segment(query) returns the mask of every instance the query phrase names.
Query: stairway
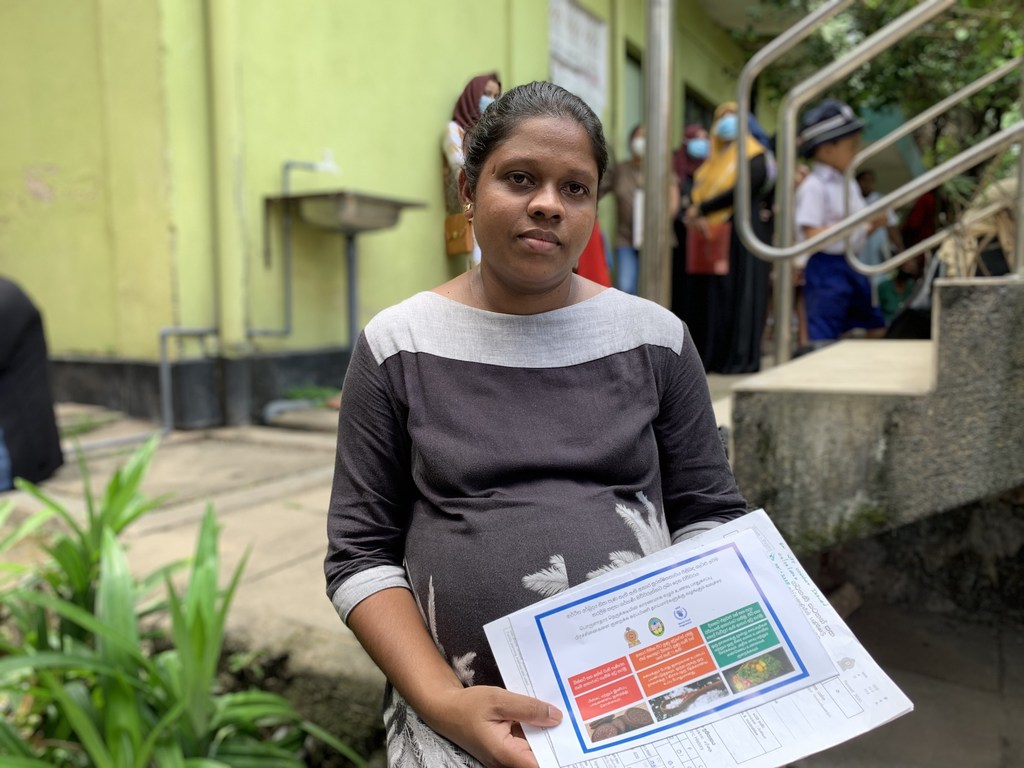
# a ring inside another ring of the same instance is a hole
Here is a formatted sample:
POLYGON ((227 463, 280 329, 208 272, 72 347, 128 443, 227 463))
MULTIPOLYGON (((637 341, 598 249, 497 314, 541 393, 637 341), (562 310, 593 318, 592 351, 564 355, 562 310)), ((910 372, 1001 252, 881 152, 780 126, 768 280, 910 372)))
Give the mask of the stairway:
POLYGON ((847 340, 736 383, 732 391, 732 463, 740 487, 751 505, 764 507, 795 549, 805 554, 898 526, 1024 485, 1024 280, 1017 276, 937 280, 931 341, 847 340))

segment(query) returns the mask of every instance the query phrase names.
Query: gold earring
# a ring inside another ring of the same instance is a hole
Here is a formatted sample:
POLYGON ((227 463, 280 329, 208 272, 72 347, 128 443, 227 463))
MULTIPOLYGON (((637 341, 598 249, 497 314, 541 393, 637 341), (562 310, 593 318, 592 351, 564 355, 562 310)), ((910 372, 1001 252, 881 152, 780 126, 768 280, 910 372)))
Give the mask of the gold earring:
POLYGON ((465 205, 464 209, 465 213, 467 213, 471 212, 473 206, 473 202, 466 202, 465 205))

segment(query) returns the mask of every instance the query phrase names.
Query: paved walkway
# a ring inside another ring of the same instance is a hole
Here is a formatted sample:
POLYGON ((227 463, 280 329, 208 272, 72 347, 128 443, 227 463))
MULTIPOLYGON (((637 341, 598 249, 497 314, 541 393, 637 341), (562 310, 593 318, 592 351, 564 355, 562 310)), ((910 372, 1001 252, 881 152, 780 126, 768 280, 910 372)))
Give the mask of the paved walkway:
MULTIPOLYGON (((288 654, 291 668, 347 681, 365 702, 365 717, 375 719, 382 677, 341 623, 325 597, 321 565, 325 547, 325 516, 332 477, 336 413, 325 410, 287 414, 281 427, 248 427, 173 434, 159 448, 144 487, 149 495, 171 494, 167 503, 138 522, 126 536, 133 566, 144 572, 192 553, 198 523, 208 502, 214 506, 221 524, 222 577, 226 579, 247 550, 251 554, 229 621, 236 643, 255 650, 288 654)), ((1024 640, 1014 629, 928 615, 909 615, 881 605, 868 605, 855 612, 848 622, 862 642, 916 704, 915 712, 852 742, 799 763, 800 768, 1011 768, 1024 765, 1024 640)), ((81 507, 80 477, 73 460, 43 487, 74 510, 81 507)), ((103 424, 80 439, 84 443, 154 430, 156 425, 120 419, 103 424)), ((89 451, 87 459, 95 492, 129 449, 89 451)), ((87 407, 64 405, 59 409, 63 423, 101 418, 87 407)), ((730 385, 741 377, 711 377, 711 388, 721 410, 730 385)), ((35 502, 15 492, 7 495, 24 511, 35 509, 35 502)))

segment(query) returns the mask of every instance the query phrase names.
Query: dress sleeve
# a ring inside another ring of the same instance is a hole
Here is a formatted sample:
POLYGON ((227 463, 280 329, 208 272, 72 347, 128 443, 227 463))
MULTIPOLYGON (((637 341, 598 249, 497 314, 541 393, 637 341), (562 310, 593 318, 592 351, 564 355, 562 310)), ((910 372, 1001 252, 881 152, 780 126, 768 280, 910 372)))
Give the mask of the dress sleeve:
POLYGON ((687 328, 680 353, 669 357, 660 397, 660 412, 654 424, 660 459, 666 520, 674 543, 746 513, 747 505, 737 486, 718 432, 703 366, 687 328))
POLYGON ((340 407, 335 471, 327 522, 328 546, 325 568, 328 595, 343 621, 356 604, 378 591, 392 587, 409 587, 403 564, 405 535, 408 527, 413 486, 410 465, 410 445, 403 408, 391 392, 383 367, 374 358, 364 335, 360 334, 345 377, 340 407))

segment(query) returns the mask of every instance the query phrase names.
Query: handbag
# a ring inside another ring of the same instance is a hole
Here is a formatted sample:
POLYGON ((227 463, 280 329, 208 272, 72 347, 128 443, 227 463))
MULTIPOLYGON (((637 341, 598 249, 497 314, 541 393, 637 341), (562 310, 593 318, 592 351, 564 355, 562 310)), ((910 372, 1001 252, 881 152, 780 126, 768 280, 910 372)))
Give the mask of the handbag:
POLYGON ((446 252, 448 256, 462 255, 472 252, 474 247, 474 241, 471 221, 467 220, 464 214, 462 212, 446 215, 444 226, 446 252))
POLYGON ((686 241, 686 270, 687 274, 720 276, 729 274, 729 261, 732 226, 731 221, 707 224, 707 233, 699 226, 688 226, 686 241))

